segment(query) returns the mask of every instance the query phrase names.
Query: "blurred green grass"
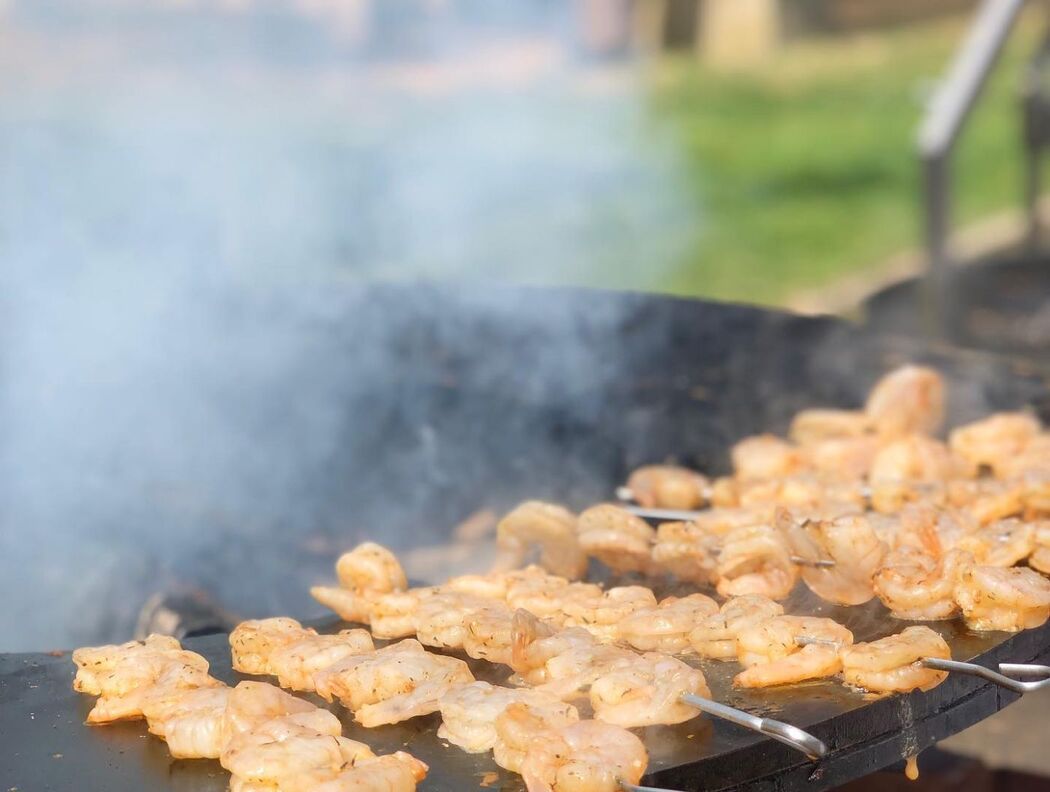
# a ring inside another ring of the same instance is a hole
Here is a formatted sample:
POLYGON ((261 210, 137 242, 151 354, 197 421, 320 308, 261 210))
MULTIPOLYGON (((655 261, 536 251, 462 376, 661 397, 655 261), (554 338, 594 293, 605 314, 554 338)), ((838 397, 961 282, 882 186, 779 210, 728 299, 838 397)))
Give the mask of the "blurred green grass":
MULTIPOLYGON (((945 70, 965 30, 965 19, 792 46, 755 72, 719 75, 683 56, 654 63, 648 75, 649 112, 658 131, 681 150, 685 180, 701 208, 688 253, 658 289, 674 293, 762 303, 780 303, 793 293, 818 289, 842 275, 872 267, 891 254, 920 244, 920 177, 914 143, 924 97, 945 70)), ((1017 95, 1022 66, 1036 44, 1036 19, 1025 17, 1010 41, 957 150, 954 165, 955 224, 1019 204, 1021 195, 1021 129, 1017 95)))

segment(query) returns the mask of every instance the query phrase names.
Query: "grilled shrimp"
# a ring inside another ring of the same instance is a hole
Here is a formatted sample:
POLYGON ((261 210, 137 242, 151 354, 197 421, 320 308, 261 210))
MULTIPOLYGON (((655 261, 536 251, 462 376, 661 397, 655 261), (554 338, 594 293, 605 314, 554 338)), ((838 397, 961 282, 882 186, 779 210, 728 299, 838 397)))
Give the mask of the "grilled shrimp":
POLYGON ((267 683, 244 681, 233 688, 229 694, 222 724, 223 744, 228 744, 236 735, 253 730, 272 720, 291 716, 297 725, 325 734, 337 736, 341 734, 342 728, 338 718, 330 712, 267 683))
POLYGON ((510 665, 512 661, 513 635, 513 617, 514 611, 502 603, 494 603, 471 613, 465 620, 466 631, 463 638, 463 647, 467 655, 473 658, 485 660, 489 662, 510 665))
POLYGON ((521 773, 521 766, 529 745, 541 734, 548 731, 556 731, 580 720, 575 707, 552 697, 550 705, 539 706, 534 702, 515 702, 508 705, 496 718, 494 724, 495 739, 493 746, 493 757, 498 765, 515 773, 521 773))
POLYGON ((709 487, 709 481, 700 474, 686 468, 668 465, 652 465, 639 468, 630 475, 627 485, 636 501, 642 506, 675 509, 698 509, 705 503, 709 487))
POLYGON ((783 614, 784 610, 781 605, 762 595, 746 595, 728 599, 721 607, 718 613, 709 616, 701 620, 689 635, 690 642, 695 651, 702 657, 727 660, 737 658, 737 636, 741 631, 773 617, 783 614))
POLYGON ((937 633, 925 626, 910 626, 899 633, 868 643, 861 643, 846 647, 841 651, 842 671, 843 680, 849 685, 873 692, 909 692, 913 690, 930 690, 948 676, 946 672, 926 668, 920 661, 929 657, 951 659, 951 651, 944 639, 937 633))
POLYGON ((392 551, 373 542, 365 542, 339 557, 336 564, 336 571, 341 586, 345 589, 378 593, 385 593, 407 589, 407 578, 400 563, 392 551))
POLYGON ((617 665, 633 662, 637 656, 633 652, 601 643, 589 632, 581 628, 555 629, 527 612, 520 610, 514 616, 514 642, 512 656, 512 667, 525 683, 532 686, 542 686, 562 698, 571 697, 587 686, 603 672, 617 665))
POLYGON ((841 477, 849 480, 860 479, 869 475, 871 469, 879 449, 879 443, 876 437, 867 435, 852 437, 833 437, 805 446, 804 451, 808 464, 819 473, 841 477))
POLYGON ((162 662, 145 663, 128 674, 122 673, 130 670, 126 665, 116 671, 123 676, 118 686, 110 686, 107 681, 107 687, 96 701, 86 719, 88 723, 97 724, 128 719, 137 719, 143 717, 143 708, 147 706, 151 698, 177 691, 187 691, 199 688, 220 686, 220 682, 209 675, 201 666, 208 664, 197 654, 194 659, 189 661, 168 659, 162 662), (143 673, 149 665, 154 666, 147 673, 143 673))
POLYGON ((281 792, 332 792, 414 792, 418 783, 424 779, 429 769, 426 764, 407 753, 399 751, 392 754, 359 760, 356 764, 342 768, 334 777, 325 779, 304 777, 290 779, 281 788, 281 792))
POLYGON ((939 508, 925 504, 909 504, 902 509, 893 540, 894 548, 909 547, 923 552, 934 557, 939 557, 949 550, 957 547, 963 538, 978 531, 978 523, 967 513, 953 508, 939 508))
POLYGON ((831 560, 835 562, 831 569, 802 565, 801 576, 810 589, 826 601, 844 605, 860 605, 875 597, 871 579, 885 557, 886 549, 864 516, 858 515, 842 517, 832 520, 810 521, 796 521, 787 512, 780 512, 778 521, 796 556, 812 560, 831 560))
POLYGON ((962 550, 950 550, 938 558, 911 547, 904 546, 893 551, 885 558, 881 568, 873 578, 875 593, 895 618, 917 621, 933 621, 951 618, 958 612, 954 591, 959 572, 965 565, 973 563, 972 556, 962 550))
POLYGON ((771 503, 764 503, 759 505, 750 507, 718 507, 705 510, 697 514, 692 521, 702 532, 718 537, 724 538, 737 529, 759 525, 768 524, 773 518, 776 506, 771 503))
POLYGON ((798 578, 798 568, 791 560, 790 548, 782 534, 769 525, 754 525, 732 531, 725 539, 717 567, 718 580, 717 592, 724 597, 758 594, 775 599, 782 599, 790 593, 798 578))
POLYGON ((803 455, 798 448, 770 433, 746 438, 733 446, 731 450, 731 458, 736 477, 740 481, 773 479, 791 476, 803 470, 805 466, 803 455))
POLYGON ((206 673, 208 669, 208 662, 201 655, 182 649, 177 639, 166 636, 151 635, 141 642, 134 641, 123 644, 81 648, 74 651, 72 657, 77 669, 73 684, 74 691, 95 695, 110 696, 121 695, 153 683, 173 662, 191 665, 206 673))
POLYGON ((981 478, 977 479, 960 479, 948 482, 946 493, 948 504, 963 512, 979 525, 986 525, 1007 518, 1025 513, 1027 489, 1022 481, 981 478))
POLYGON ((1025 559, 1034 551, 1036 544, 1036 530, 1033 524, 1014 519, 1007 519, 995 523, 961 539, 958 544, 958 548, 972 553, 977 564, 986 566, 1009 567, 1025 559))
POLYGON ((619 572, 647 572, 651 567, 651 547, 655 540, 655 531, 646 521, 613 504, 602 504, 586 509, 578 518, 579 543, 586 553, 598 559, 612 570, 619 572))
POLYGON ((374 637, 381 639, 399 639, 416 635, 417 614, 421 603, 428 598, 442 592, 443 588, 432 586, 415 588, 400 592, 392 592, 376 596, 372 604, 370 628, 374 637))
POLYGON ((748 667, 734 678, 734 685, 738 687, 762 687, 787 684, 834 675, 842 669, 838 650, 853 643, 852 632, 828 618, 793 616, 778 616, 741 631, 737 638, 739 661, 748 667), (800 646, 796 641, 799 637, 820 639, 834 644, 815 643, 800 646))
POLYGON ((878 433, 885 437, 895 437, 915 433, 929 435, 935 433, 944 421, 944 384, 941 375, 932 369, 913 365, 905 365, 883 376, 870 391, 864 410, 869 421, 878 433))
POLYGON ((518 506, 501 520, 497 527, 498 558, 496 564, 496 570, 506 570, 520 567, 526 560, 531 550, 538 549, 540 566, 555 574, 571 579, 581 578, 586 572, 588 562, 577 536, 577 520, 573 513, 558 505, 535 501, 528 501, 518 506))
POLYGON ((1050 582, 1037 572, 1027 568, 1006 568, 987 566, 975 566, 962 570, 955 591, 955 597, 963 612, 967 625, 974 630, 996 630, 1014 632, 1041 626, 1050 616, 1050 582))
POLYGON ((343 621, 361 624, 370 624, 373 610, 378 599, 385 595, 380 592, 350 590, 340 587, 314 586, 309 589, 310 594, 316 601, 335 612, 343 621))
POLYGON ((812 446, 828 440, 850 439, 866 436, 871 430, 871 424, 866 414, 861 411, 818 408, 804 410, 796 413, 790 425, 789 436, 792 441, 801 446, 812 446))
POLYGON ((275 651, 308 636, 316 634, 314 630, 305 628, 297 620, 281 617, 243 621, 229 634, 233 670, 255 675, 271 675, 270 658, 275 651))
POLYGON ((613 642, 620 637, 619 625, 632 614, 644 609, 655 607, 658 603, 652 590, 642 586, 612 587, 597 597, 572 599, 566 601, 562 609, 565 615, 564 624, 568 627, 577 626, 582 627, 604 642, 613 642))
POLYGON ((442 591, 426 598, 420 602, 416 612, 415 626, 418 640, 424 645, 439 648, 462 648, 467 634, 467 621, 475 614, 491 606, 493 601, 472 595, 442 591))
POLYGON ((658 653, 645 653, 633 661, 596 676, 590 687, 589 696, 595 717, 603 721, 627 728, 659 724, 673 724, 692 719, 700 713, 696 708, 681 701, 682 694, 693 694, 710 698, 710 692, 702 672, 672 657, 658 653))
POLYGON ((221 684, 211 686, 190 689, 171 688, 150 697, 144 702, 142 710, 150 732, 166 741, 172 758, 218 758, 224 744, 222 724, 231 689, 221 684))
POLYGON ((953 452, 966 459, 976 467, 987 467, 998 475, 1010 469, 1014 460, 1025 451, 1026 446, 1040 434, 1041 426, 1038 418, 1026 413, 996 413, 983 419, 960 427, 952 431, 949 436, 949 445, 953 452))
POLYGON ((956 477, 969 475, 973 472, 961 458, 957 457, 940 441, 920 435, 908 435, 895 440, 882 448, 873 461, 869 479, 872 505, 877 510, 883 512, 898 512, 905 503, 918 500, 943 499, 943 491, 947 481, 956 477))
POLYGON ((417 640, 407 639, 370 653, 352 656, 333 666, 316 674, 314 678, 317 692, 328 701, 336 698, 355 714, 355 718, 366 728, 397 722, 436 711, 441 697, 455 685, 473 682, 473 677, 463 660, 427 652, 417 640))
POLYGON ((301 691, 314 691, 313 675, 335 664, 347 657, 375 650, 371 636, 365 629, 350 629, 331 635, 307 635, 299 640, 275 650, 270 657, 269 666, 272 673, 277 676, 281 687, 301 691))
POLYGON ((1042 521, 1036 524, 1036 548, 1028 560, 1028 565, 1033 568, 1045 574, 1050 574, 1050 521, 1042 521))
POLYGON ((496 720, 511 704, 524 704, 535 711, 552 712, 574 720, 578 719, 575 708, 549 693, 525 688, 511 688, 494 686, 486 682, 475 682, 453 689, 443 697, 440 704, 442 723, 437 735, 471 754, 492 750, 497 742, 496 720))
POLYGON ((656 543, 650 552, 654 566, 672 575, 681 581, 702 584, 711 584, 716 564, 716 557, 720 542, 717 536, 704 530, 694 523, 688 522, 667 522, 657 526, 656 543))
POLYGON ((696 593, 683 598, 667 597, 656 606, 641 609, 619 621, 619 638, 640 650, 675 654, 691 650, 689 635, 698 622, 718 612, 718 604, 707 595, 696 593))
POLYGON ((363 744, 326 731, 319 731, 295 716, 270 719, 233 736, 220 755, 221 765, 242 782, 260 784, 273 789, 288 789, 290 784, 308 777, 312 780, 334 777, 343 767, 375 756, 370 748, 363 744))
POLYGON ((521 772, 528 792, 621 792, 621 783, 638 783, 648 764, 648 755, 641 739, 625 729, 600 721, 586 720, 544 732, 531 742, 521 763, 521 772))

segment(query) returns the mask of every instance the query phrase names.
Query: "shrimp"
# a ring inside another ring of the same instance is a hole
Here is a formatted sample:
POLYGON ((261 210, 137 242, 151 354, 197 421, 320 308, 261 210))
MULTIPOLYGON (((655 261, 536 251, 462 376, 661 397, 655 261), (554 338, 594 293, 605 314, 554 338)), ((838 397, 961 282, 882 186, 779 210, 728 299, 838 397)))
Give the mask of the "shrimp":
POLYGON ((375 638, 384 639, 399 639, 413 636, 416 632, 417 613, 422 602, 442 590, 438 587, 419 587, 400 592, 392 592, 376 596, 371 607, 370 629, 375 638))
POLYGON ((572 582, 553 576, 542 578, 521 579, 508 586, 507 605, 513 609, 523 609, 539 617, 557 624, 564 624, 566 617, 565 611, 568 603, 578 603, 591 602, 601 597, 603 592, 600 586, 590 583, 572 582))
POLYGON ((497 528, 497 544, 499 553, 496 564, 497 571, 518 568, 526 559, 531 549, 538 548, 540 565, 555 574, 571 579, 581 578, 586 574, 588 562, 577 536, 577 519, 573 513, 558 505, 535 501, 528 501, 518 506, 499 521, 497 528))
POLYGON ((324 731, 319 731, 296 716, 273 718, 233 736, 220 755, 221 765, 240 781, 264 785, 274 789, 287 789, 289 784, 307 777, 333 777, 344 767, 375 756, 367 745, 324 731))
POLYGON ((935 507, 924 504, 908 504, 900 513, 896 533, 893 539, 895 547, 910 547, 928 554, 936 558, 959 545, 962 540, 978 530, 978 523, 967 513, 956 509, 935 507))
POLYGON ((870 391, 864 409, 867 418, 879 435, 890 438, 914 433, 928 435, 934 434, 942 425, 944 417, 944 383, 940 374, 929 368, 912 365, 905 365, 883 376, 870 391))
POLYGON ((356 764, 340 769, 335 777, 326 780, 305 778, 294 778, 280 788, 292 792, 414 792, 418 783, 424 779, 429 769, 426 764, 407 753, 399 751, 393 754, 359 760, 356 764))
POLYGON ((581 628, 570 628, 558 631, 525 611, 519 610, 514 615, 514 642, 512 654, 512 668, 527 685, 541 687, 561 698, 571 698, 593 682, 599 675, 615 667, 633 662, 637 655, 625 649, 600 643, 591 633, 581 628))
POLYGON ((586 509, 578 518, 579 544, 587 554, 595 557, 612 570, 618 572, 647 572, 651 566, 651 547, 655 540, 655 531, 648 523, 620 507, 610 504, 602 504, 586 509))
POLYGON ((632 614, 644 609, 655 607, 658 603, 652 590, 642 586, 612 587, 597 597, 571 599, 564 602, 563 609, 565 616, 564 625, 568 627, 579 626, 587 630, 603 642, 612 642, 620 637, 619 624, 632 614))
POLYGON ((865 518, 859 515, 841 517, 833 520, 811 521, 796 521, 786 512, 781 512, 777 519, 796 556, 813 560, 833 560, 835 565, 829 569, 802 565, 801 576, 808 587, 824 600, 843 605, 861 605, 876 596, 872 586, 872 577, 881 564, 887 550, 865 518))
POLYGON ((1034 525, 1015 519, 1007 519, 995 523, 975 533, 965 536, 958 543, 958 548, 972 553, 977 564, 986 566, 1009 567, 1027 558, 1035 549, 1036 533, 1034 525))
POLYGON ((314 586, 309 589, 310 594, 316 601, 334 611, 343 621, 361 624, 370 624, 372 612, 378 599, 385 594, 378 592, 356 591, 338 587, 314 586))
MULTIPOLYGON (((118 687, 107 687, 96 701, 86 719, 88 723, 97 724, 143 717, 143 709, 152 697, 174 691, 187 691, 203 687, 212 687, 222 685, 201 668, 207 663, 198 655, 199 660, 184 661, 168 659, 160 661, 142 663, 129 675, 124 675, 118 687), (150 665, 148 675, 139 675, 150 665)), ((118 675, 130 669, 125 666, 117 671, 118 675)))
POLYGON ((885 559, 882 567, 873 578, 874 589, 881 602, 890 610, 893 617, 913 621, 933 621, 951 618, 958 612, 954 591, 959 571, 974 560, 970 554, 960 550, 951 550, 938 558, 911 547, 904 546, 892 551, 885 559))
POLYGON ((314 687, 313 677, 317 672, 329 667, 350 656, 373 651, 374 645, 370 634, 364 629, 350 629, 331 635, 308 635, 299 640, 278 649, 271 654, 269 664, 271 672, 276 675, 282 688, 300 691, 312 691, 314 687))
POLYGON ((976 480, 964 479, 949 481, 946 492, 948 504, 964 512, 979 525, 987 525, 994 522, 1025 513, 1027 489, 1022 481, 981 478, 976 480))
POLYGON ((472 613, 465 621, 466 631, 463 638, 463 648, 467 655, 475 659, 482 659, 492 663, 510 665, 511 661, 513 638, 513 610, 502 603, 495 603, 472 613))
POLYGON ((521 766, 529 746, 536 737, 548 731, 556 731, 580 720, 576 707, 554 698, 549 705, 539 706, 534 702, 515 702, 508 705, 496 718, 494 724, 495 739, 493 746, 493 757, 498 765, 515 773, 521 774, 521 766))
POLYGON ((953 452, 966 459, 976 467, 988 467, 998 475, 1009 469, 1014 459, 1024 453, 1026 446, 1041 433, 1041 425, 1037 418, 1027 413, 1016 412, 1012 413, 997 413, 975 422, 957 428, 949 434, 949 446, 953 452))
POLYGON ((843 680, 848 684, 858 688, 874 692, 909 692, 913 690, 930 690, 946 678, 948 673, 927 668, 920 661, 929 657, 951 659, 950 647, 939 634, 924 626, 909 626, 900 633, 868 643, 859 643, 842 649, 841 654, 843 680))
POLYGON ((1045 574, 1050 574, 1050 521, 1042 521, 1036 524, 1036 538, 1037 546, 1028 560, 1028 565, 1036 570, 1045 574))
POLYGON ((768 524, 773 518, 775 511, 775 505, 769 502, 749 507, 717 507, 700 512, 692 521, 703 533, 724 538, 737 529, 759 525, 768 524))
POLYGON ((230 691, 223 716, 222 731, 222 744, 227 745, 238 735, 258 728, 269 721, 291 716, 298 725, 324 734, 336 736, 341 735, 342 727, 340 721, 334 714, 313 704, 288 693, 275 686, 263 682, 245 681, 240 683, 230 691))
POLYGON ((392 551, 378 544, 371 542, 364 542, 341 556, 336 563, 337 576, 342 587, 349 590, 382 593, 405 590, 407 586, 407 578, 400 563, 392 551))
POLYGON ((859 479, 868 476, 879 449, 879 441, 873 436, 864 435, 855 437, 832 437, 810 444, 804 448, 807 462, 816 472, 850 479, 859 479))
POLYGON ((440 704, 442 723, 437 736, 470 753, 479 753, 492 750, 497 742, 496 721, 508 706, 515 704, 524 704, 535 711, 552 712, 574 720, 579 719, 575 707, 544 691, 521 688, 496 687, 486 682, 475 682, 453 689, 443 697, 440 704))
POLYGON ((774 508, 783 506, 795 509, 824 510, 839 513, 862 510, 866 503, 859 480, 853 481, 810 473, 803 473, 788 477, 748 482, 741 485, 739 502, 743 508, 774 508))
POLYGON ((716 564, 716 555, 720 542, 716 536, 689 522, 666 522, 657 527, 656 542, 651 551, 652 562, 655 566, 669 573, 681 581, 702 584, 711 584, 716 564))
POLYGON ((869 433, 873 427, 863 411, 820 408, 802 410, 794 415, 789 430, 789 438, 800 446, 811 446, 828 440, 847 439, 862 437, 869 433))
POLYGON ((737 655, 737 637, 740 632, 770 618, 783 614, 784 610, 781 605, 762 595, 746 595, 728 599, 721 607, 718 613, 706 617, 689 633, 689 640, 694 650, 702 657, 714 659, 735 659, 737 655))
POLYGON ((233 670, 254 675, 270 675, 274 673, 269 666, 270 658, 275 651, 310 635, 316 634, 314 630, 305 628, 296 620, 283 617, 277 617, 259 620, 250 620, 242 622, 229 634, 233 670))
POLYGON ((467 623, 470 618, 492 605, 492 601, 472 595, 453 592, 439 592, 421 601, 417 609, 415 620, 417 638, 423 645, 439 648, 462 648, 468 632, 467 623))
POLYGON ((681 701, 682 694, 692 694, 707 698, 711 695, 702 672, 675 658, 658 653, 645 653, 632 662, 610 670, 596 677, 590 686, 589 697, 596 718, 626 728, 660 724, 674 724, 695 718, 700 712, 693 706, 681 701))
POLYGON ((314 676, 317 693, 330 702, 334 697, 355 713, 355 719, 367 728, 397 722, 436 711, 442 696, 455 685, 472 682, 473 678, 465 662, 455 658, 429 653, 417 640, 407 639, 370 653, 352 656, 314 676))
POLYGON ((956 585, 955 596, 969 628, 980 631, 995 630, 1014 632, 1037 627, 1045 623, 1050 615, 1050 582, 1037 572, 1027 568, 1005 568, 989 566, 975 566, 963 570, 956 585))
POLYGON ((749 594, 760 594, 775 599, 782 599, 790 593, 798 578, 798 568, 791 560, 790 550, 783 535, 768 525, 755 525, 735 530, 726 536, 717 568, 718 581, 717 590, 720 595, 727 597, 749 594))
POLYGON ((170 688, 149 697, 142 707, 143 714, 147 721, 149 732, 165 740, 172 758, 218 758, 224 744, 222 727, 224 715, 231 691, 226 685, 217 685, 190 689, 170 688))
POLYGON ((790 476, 803 470, 805 466, 803 455, 797 447, 769 433, 746 438, 733 446, 731 450, 731 458, 736 477, 739 481, 774 479, 790 476))
POLYGON ((635 784, 641 779, 648 764, 648 755, 641 739, 625 729, 600 721, 586 720, 544 732, 531 742, 521 763, 521 773, 529 792, 621 792, 623 782, 635 784))
POLYGON ((619 638, 640 650, 673 654, 691 650, 689 635, 697 622, 718 612, 718 604, 707 595, 696 593, 683 598, 667 597, 656 606, 636 611, 619 622, 619 638))
POLYGON ((639 468, 630 475, 627 486, 636 501, 644 507, 693 510, 704 506, 710 483, 704 476, 686 468, 668 465, 652 465, 639 468))
POLYGON ((947 481, 956 477, 965 477, 973 471, 966 469, 966 462, 955 456, 942 442, 920 435, 909 435, 895 440, 881 449, 873 461, 869 479, 872 505, 879 512, 898 512, 906 502, 932 498, 943 500, 942 491, 947 481))
POLYGON ((741 631, 737 638, 739 660, 748 667, 734 678, 734 686, 749 688, 787 684, 834 675, 842 669, 838 650, 853 643, 853 636, 849 630, 830 619, 817 617, 777 616, 741 631), (801 645, 796 641, 800 638, 816 638, 823 642, 801 645))
POLYGON ((77 669, 73 684, 74 691, 100 696, 115 696, 124 694, 153 683, 171 663, 182 663, 191 665, 206 673, 208 669, 208 662, 201 655, 182 649, 177 639, 166 636, 151 635, 141 642, 134 641, 123 644, 81 648, 74 651, 72 657, 77 669))

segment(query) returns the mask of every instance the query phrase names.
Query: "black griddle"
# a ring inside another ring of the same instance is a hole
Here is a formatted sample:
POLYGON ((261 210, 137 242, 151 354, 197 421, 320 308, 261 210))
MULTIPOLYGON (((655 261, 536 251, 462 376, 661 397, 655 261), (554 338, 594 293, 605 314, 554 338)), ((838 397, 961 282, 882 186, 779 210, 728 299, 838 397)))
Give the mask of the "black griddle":
MULTIPOLYGON (((267 389, 238 378, 238 354, 260 354, 251 338, 235 336, 215 352, 215 366, 230 366, 230 382, 209 395, 251 436, 253 453, 298 455, 312 404, 341 405, 330 455, 309 461, 291 483, 207 478, 186 482, 175 498, 131 481, 119 502, 88 510, 79 530, 147 559, 181 557, 181 574, 244 616, 290 615, 305 619, 322 612, 307 596, 308 584, 329 579, 337 553, 364 539, 379 539, 397 551, 447 541, 453 526, 479 507, 502 511, 526 497, 561 501, 576 509, 607 498, 632 467, 671 459, 715 474, 728 469, 727 448, 741 436, 765 430, 783 433, 795 411, 810 406, 856 407, 879 375, 908 360, 936 365, 949 383, 949 424, 962 423, 998 410, 1028 406, 1050 419, 1047 372, 1032 363, 885 336, 836 320, 660 296, 551 289, 383 285, 341 289, 321 295, 281 296, 297 305, 295 325, 280 322, 290 308, 238 298, 229 308, 246 327, 265 320, 274 340, 294 335, 300 352, 295 376, 274 379, 267 389), (163 526, 163 544, 132 529, 146 520, 163 526)), ((817 766, 780 744, 703 716, 683 726, 643 730, 652 758, 649 782, 677 789, 822 789, 890 764, 997 711, 1014 697, 979 680, 955 675, 930 693, 870 701, 831 682, 753 695, 729 690, 733 665, 704 664, 716 698, 808 728, 831 746, 831 754, 817 766)), ((220 790, 228 781, 215 762, 171 762, 163 743, 147 736, 142 723, 91 729, 81 724, 91 702, 69 689, 73 671, 68 655, 0 654, 0 790, 220 790)), ((481 785, 518 791, 521 782, 497 772, 490 759, 441 746, 434 718, 361 733, 348 723, 347 733, 385 752, 406 747, 432 766, 422 790, 452 792, 481 785)), ((40 602, 65 608, 80 645, 128 638, 141 593, 122 577, 90 600, 56 598, 44 581, 81 574, 76 552, 29 579, 40 602)), ((1047 627, 1013 636, 969 634, 942 624, 957 659, 985 662, 1045 660, 1050 640, 1047 627)), ((788 609, 842 618, 862 641, 900 629, 878 604, 841 610, 800 595, 788 609)), ((223 635, 186 641, 212 661, 215 675, 236 682, 223 635)), ((183 430, 189 445, 203 429, 187 419, 183 430)), ((149 479, 151 459, 135 461, 149 479)))
MULTIPOLYGON (((831 753, 817 764, 787 747, 735 726, 703 715, 683 724, 636 729, 650 751, 650 767, 645 783, 681 790, 823 790, 887 766, 985 718, 1015 700, 1017 696, 971 676, 952 674, 932 692, 874 698, 829 680, 757 691, 733 690, 731 682, 739 664, 690 659, 705 671, 714 699, 805 728, 827 743, 831 753)), ((162 741, 149 735, 142 721, 93 728, 82 723, 95 698, 72 692, 73 665, 68 653, 7 655, 0 657, 0 777, 4 791, 83 790, 179 792, 219 792, 226 789, 229 777, 214 760, 171 760, 162 741)), ((420 787, 423 792, 454 792, 477 788, 522 792, 521 779, 499 768, 488 754, 467 754, 437 738, 439 714, 376 729, 361 729, 343 707, 331 705, 343 722, 346 736, 366 743, 379 753, 407 750, 430 765, 430 774, 420 787)), ((998 662, 1045 662, 1050 659, 1050 625, 1017 634, 971 633, 957 620, 930 624, 948 640, 955 659, 976 661, 994 668, 998 662)), ((855 609, 824 604, 800 584, 786 604, 788 612, 822 614, 848 625, 858 640, 873 640, 902 628, 876 600, 855 609)), ((248 677, 232 671, 226 634, 186 640, 183 645, 208 657, 213 674, 231 684, 248 677)), ((505 682, 510 669, 468 659, 477 677, 494 683, 505 682)), ((334 631, 348 625, 328 622, 321 630, 334 631)))

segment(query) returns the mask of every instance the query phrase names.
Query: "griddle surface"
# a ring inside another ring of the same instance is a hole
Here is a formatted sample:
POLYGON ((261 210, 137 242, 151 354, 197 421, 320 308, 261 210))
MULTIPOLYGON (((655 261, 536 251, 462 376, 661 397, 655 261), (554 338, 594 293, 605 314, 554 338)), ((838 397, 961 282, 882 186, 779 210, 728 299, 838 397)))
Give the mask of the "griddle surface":
MULTIPOLYGON (((652 756, 647 783, 678 789, 823 789, 886 766, 984 718, 1016 699, 1014 695, 969 676, 953 675, 931 692, 872 699, 831 680, 762 691, 736 691, 730 686, 738 664, 692 660, 704 669, 715 699, 809 729, 830 745, 831 754, 816 766, 788 748, 727 723, 701 716, 683 725, 638 729, 652 756)), ((0 791, 53 790, 216 792, 227 789, 228 776, 215 761, 171 760, 163 742, 148 735, 143 721, 92 728, 82 724, 94 698, 72 692, 74 668, 68 652, 60 656, 28 654, 0 655, 0 791)), ((357 726, 342 707, 334 706, 348 737, 366 742, 381 754, 405 748, 431 766, 421 791, 450 792, 481 787, 518 792, 523 788, 519 778, 496 767, 489 754, 469 755, 437 739, 438 715, 368 731, 357 726)), ((955 659, 976 660, 991 666, 1002 661, 1045 661, 1050 654, 1050 625, 1015 635, 967 632, 961 621, 931 623, 950 642, 955 659)), ((850 627, 858 641, 879 638, 902 628, 877 601, 851 609, 825 604, 800 586, 786 604, 788 612, 830 616, 850 627)), ((232 684, 245 677, 232 671, 226 635, 186 640, 185 646, 208 657, 214 675, 232 684)), ((506 670, 471 660, 476 676, 496 683, 506 678, 506 670)), ((344 626, 331 622, 330 631, 344 626)))

